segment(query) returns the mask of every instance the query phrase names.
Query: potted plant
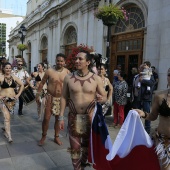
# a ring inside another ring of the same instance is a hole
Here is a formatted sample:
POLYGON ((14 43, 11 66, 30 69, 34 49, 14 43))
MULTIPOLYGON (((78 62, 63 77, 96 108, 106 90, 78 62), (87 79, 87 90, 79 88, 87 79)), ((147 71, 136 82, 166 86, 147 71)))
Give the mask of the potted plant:
POLYGON ((17 47, 20 51, 25 51, 23 50, 28 49, 28 46, 25 44, 18 44, 17 47))
POLYGON ((119 6, 112 4, 108 5, 110 6, 104 6, 100 7, 97 9, 96 10, 94 14, 96 18, 101 19, 103 22, 103 24, 108 26, 111 25, 115 25, 116 23, 119 19, 123 19, 128 20, 127 13, 125 9, 122 7, 121 9, 119 6))

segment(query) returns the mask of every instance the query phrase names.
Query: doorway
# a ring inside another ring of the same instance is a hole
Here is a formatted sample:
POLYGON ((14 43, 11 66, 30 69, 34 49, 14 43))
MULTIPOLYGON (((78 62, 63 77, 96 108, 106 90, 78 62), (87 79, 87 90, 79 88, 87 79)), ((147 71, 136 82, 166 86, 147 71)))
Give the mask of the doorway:
POLYGON ((131 71, 132 67, 134 67, 138 68, 141 63, 140 59, 140 55, 138 54, 127 54, 125 55, 118 55, 117 58, 116 63, 117 65, 121 65, 122 69, 122 71, 128 75, 128 76, 131 75, 131 71))
POLYGON ((132 32, 124 33, 112 36, 111 58, 110 67, 111 73, 109 79, 112 80, 113 74, 113 70, 116 69, 117 65, 121 65, 122 67, 122 71, 127 74, 125 75, 130 75, 132 67, 137 67, 137 69, 142 62, 143 58, 143 49, 144 31, 142 30, 132 32))

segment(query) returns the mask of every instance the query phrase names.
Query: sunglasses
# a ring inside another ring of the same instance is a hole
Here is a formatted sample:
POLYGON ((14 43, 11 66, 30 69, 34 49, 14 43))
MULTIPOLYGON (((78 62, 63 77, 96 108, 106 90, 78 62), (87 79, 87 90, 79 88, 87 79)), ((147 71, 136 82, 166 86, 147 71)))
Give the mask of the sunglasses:
POLYGON ((23 66, 23 64, 18 64, 18 66, 23 66))

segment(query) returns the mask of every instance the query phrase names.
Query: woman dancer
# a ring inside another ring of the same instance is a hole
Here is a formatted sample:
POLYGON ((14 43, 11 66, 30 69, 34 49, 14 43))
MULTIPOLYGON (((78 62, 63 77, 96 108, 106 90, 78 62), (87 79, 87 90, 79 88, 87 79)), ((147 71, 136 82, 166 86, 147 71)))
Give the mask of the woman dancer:
POLYGON ((9 144, 10 143, 13 141, 11 137, 10 124, 10 112, 12 112, 15 104, 16 99, 17 100, 24 88, 24 86, 20 79, 15 76, 12 73, 11 75, 12 68, 10 63, 5 63, 2 72, 3 70, 3 75, 0 76, 0 84, 1 88, 0 93, 0 103, 1 111, 3 112, 4 120, 4 126, 3 131, 4 129, 4 135, 8 140, 9 144), (18 84, 19 88, 18 94, 15 93, 15 89, 18 84))
POLYGON ((109 106, 113 105, 112 104, 112 98, 113 88, 108 78, 106 76, 105 78, 106 72, 106 68, 104 64, 100 64, 102 65, 98 68, 98 74, 101 78, 103 82, 104 86, 103 86, 107 94, 107 102, 103 104, 102 105, 103 111, 103 115, 105 115, 107 113, 109 106))
MULTIPOLYGON (((35 94, 43 77, 45 73, 44 70, 44 65, 43 63, 39 63, 38 66, 38 70, 37 72, 33 72, 29 78, 27 78, 27 83, 35 90, 35 94), (31 81, 34 78, 35 80, 35 86, 31 84, 30 80, 31 81)), ((47 84, 45 83, 43 87, 42 94, 39 99, 39 101, 37 101, 37 107, 38 117, 38 121, 41 121, 41 118, 45 108, 44 106, 45 104, 45 97, 44 99, 46 92, 47 94, 47 84)))
POLYGON ((155 130, 154 141, 156 146, 156 150, 158 157, 160 161, 160 165, 162 170, 170 170, 170 68, 169 68, 167 73, 168 89, 167 89, 156 94, 155 93, 154 101, 152 105, 152 111, 150 114, 138 109, 135 109, 139 114, 142 117, 147 120, 153 121, 157 119, 159 115, 159 121, 157 129, 155 130))

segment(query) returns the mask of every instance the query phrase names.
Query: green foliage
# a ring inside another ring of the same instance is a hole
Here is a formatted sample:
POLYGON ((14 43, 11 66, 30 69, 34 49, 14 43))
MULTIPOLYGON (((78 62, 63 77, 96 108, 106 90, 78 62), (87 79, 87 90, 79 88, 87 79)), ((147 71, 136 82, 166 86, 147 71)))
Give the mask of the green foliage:
POLYGON ((19 50, 24 51, 24 50, 29 48, 28 47, 26 44, 18 44, 17 47, 19 50))
POLYGON ((104 6, 100 7, 96 10, 94 14, 96 17, 96 18, 100 19, 104 20, 103 19, 107 17, 111 17, 117 19, 117 20, 119 19, 123 19, 125 18, 124 14, 123 9, 122 10, 119 6, 112 4, 108 5, 110 6, 104 6))

